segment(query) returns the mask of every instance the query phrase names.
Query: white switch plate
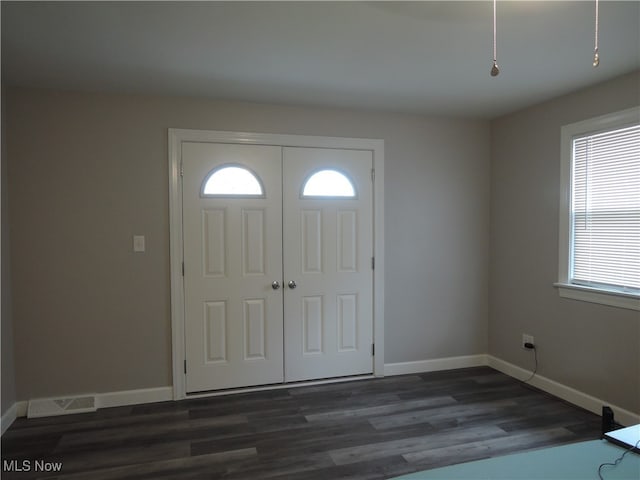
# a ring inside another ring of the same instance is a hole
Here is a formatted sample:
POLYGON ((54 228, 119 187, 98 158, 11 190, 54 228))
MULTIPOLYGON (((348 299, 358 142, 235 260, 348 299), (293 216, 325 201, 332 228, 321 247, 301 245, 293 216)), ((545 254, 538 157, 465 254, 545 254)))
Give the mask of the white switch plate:
POLYGON ((145 239, 144 235, 134 235, 133 238, 133 251, 136 252, 145 252, 145 239))

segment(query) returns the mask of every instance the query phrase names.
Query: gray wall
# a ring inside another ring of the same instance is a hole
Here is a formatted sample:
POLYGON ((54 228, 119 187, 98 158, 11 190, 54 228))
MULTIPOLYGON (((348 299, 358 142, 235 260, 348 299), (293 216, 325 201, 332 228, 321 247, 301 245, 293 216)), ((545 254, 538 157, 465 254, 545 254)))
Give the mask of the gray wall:
POLYGON ((551 379, 634 412, 640 412, 640 312, 560 298, 552 284, 558 279, 558 246, 560 151, 560 129, 563 125, 631 107, 640 104, 640 74, 636 73, 494 120, 491 124, 491 239, 489 353, 504 360, 528 369, 533 366, 532 354, 520 348, 522 332, 534 335, 538 347, 539 373, 551 379))
POLYGON ((489 222, 489 122, 415 116, 212 101, 202 99, 70 93, 14 88, 7 90, 7 132, 9 140, 9 186, 17 392, 18 399, 87 392, 117 391, 171 385, 167 127, 376 138, 385 139, 386 293, 386 363, 485 353, 487 349, 489 222), (147 236, 147 253, 133 255, 131 241, 134 232, 147 236))
POLYGON ((0 107, 1 113, 1 154, 0 158, 1 168, 1 260, 1 329, 0 333, 1 339, 1 383, 0 414, 4 415, 9 408, 16 402, 16 396, 14 358, 13 328, 11 302, 10 260, 9 245, 8 208, 7 167, 5 124, 5 90, 2 86, 2 95, 0 107))

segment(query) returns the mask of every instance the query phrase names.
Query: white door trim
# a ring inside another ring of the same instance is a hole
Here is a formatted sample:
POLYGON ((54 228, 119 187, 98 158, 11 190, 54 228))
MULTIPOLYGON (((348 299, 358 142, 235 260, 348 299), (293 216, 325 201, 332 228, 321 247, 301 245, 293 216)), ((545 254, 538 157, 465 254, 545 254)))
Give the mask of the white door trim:
POLYGON ((374 253, 375 260, 373 302, 374 325, 373 330, 375 347, 374 368, 374 376, 384 376, 384 181, 384 140, 353 138, 251 133, 239 132, 177 129, 169 128, 168 138, 170 249, 172 349, 173 383, 173 399, 177 400, 187 398, 184 370, 185 350, 184 325, 184 289, 182 272, 183 252, 182 229, 182 186, 180 181, 181 149, 182 142, 201 142, 270 145, 288 147, 338 148, 345 149, 371 150, 375 170, 373 203, 374 253))

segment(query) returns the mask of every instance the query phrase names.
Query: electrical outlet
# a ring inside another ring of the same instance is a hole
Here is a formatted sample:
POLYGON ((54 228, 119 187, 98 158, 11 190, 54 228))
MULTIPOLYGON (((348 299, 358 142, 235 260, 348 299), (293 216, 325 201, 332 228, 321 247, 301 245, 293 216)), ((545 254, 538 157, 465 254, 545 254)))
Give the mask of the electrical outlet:
POLYGON ((522 348, 526 348, 525 345, 527 343, 531 343, 531 344, 535 345, 534 338, 533 336, 527 334, 523 334, 522 337, 522 348))

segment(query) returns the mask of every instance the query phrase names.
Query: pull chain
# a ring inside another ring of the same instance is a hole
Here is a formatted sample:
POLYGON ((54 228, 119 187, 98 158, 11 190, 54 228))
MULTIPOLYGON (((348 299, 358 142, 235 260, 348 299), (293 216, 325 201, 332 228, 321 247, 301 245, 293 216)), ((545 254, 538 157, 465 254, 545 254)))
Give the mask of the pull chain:
POLYGON ((595 0, 595 41, 594 50, 593 67, 599 67, 599 53, 598 49, 599 33, 599 0, 595 0))
POLYGON ((493 0, 493 64, 490 73, 492 77, 497 76, 500 72, 499 68, 497 64, 497 38, 496 15, 496 1, 498 0, 493 0))

